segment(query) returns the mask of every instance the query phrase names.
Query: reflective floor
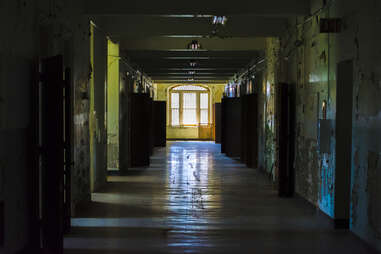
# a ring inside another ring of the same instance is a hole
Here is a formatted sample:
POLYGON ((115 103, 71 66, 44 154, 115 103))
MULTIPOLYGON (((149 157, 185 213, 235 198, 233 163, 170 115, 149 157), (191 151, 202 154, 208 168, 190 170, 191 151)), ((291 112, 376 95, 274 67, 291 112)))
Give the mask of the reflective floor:
POLYGON ((329 220, 301 198, 285 199, 279 198, 270 181, 259 170, 249 169, 236 161, 220 154, 220 146, 210 142, 169 142, 167 148, 157 149, 151 160, 150 169, 131 169, 126 176, 111 176, 106 187, 92 196, 92 202, 82 204, 72 223, 73 230, 65 239, 65 253, 191 253, 313 253, 374 253, 361 241, 350 232, 333 230, 329 220))

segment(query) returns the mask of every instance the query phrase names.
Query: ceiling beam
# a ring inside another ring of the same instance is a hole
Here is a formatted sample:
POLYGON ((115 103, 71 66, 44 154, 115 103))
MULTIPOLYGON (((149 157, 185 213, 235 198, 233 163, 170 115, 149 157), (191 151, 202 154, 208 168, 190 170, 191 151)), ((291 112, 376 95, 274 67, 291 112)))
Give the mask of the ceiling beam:
MULTIPOLYGON (((121 36, 125 38, 144 38, 154 36, 185 36, 189 37, 196 36, 210 36, 214 28, 211 18, 177 18, 179 17, 170 18, 158 16, 144 16, 129 15, 125 16, 115 16, 97 17, 97 22, 101 24, 103 29, 114 36, 121 36)), ((282 35, 286 27, 287 18, 265 17, 261 17, 250 15, 240 15, 238 16, 230 16, 225 26, 219 28, 217 35, 224 37, 274 37, 282 35)))
POLYGON ((128 14, 147 15, 186 15, 190 14, 201 15, 219 15, 250 14, 264 16, 282 16, 287 17, 297 15, 307 15, 310 10, 310 1, 304 0, 253 0, 249 1, 245 0, 228 1, 212 0, 205 1, 205 0, 182 1, 176 0, 147 1, 135 0, 85 0, 86 5, 85 10, 86 14, 107 15, 124 15, 128 14))
POLYGON ((124 55, 129 57, 133 59, 168 59, 176 57, 182 57, 193 58, 200 57, 198 58, 220 59, 243 59, 252 58, 258 55, 259 51, 251 51, 247 50, 243 51, 221 51, 199 50, 170 50, 166 51, 162 50, 127 50, 123 51, 124 55))
POLYGON ((210 71, 215 72, 220 72, 218 71, 225 72, 235 72, 238 70, 234 68, 189 68, 185 67, 183 68, 156 68, 155 70, 151 69, 145 69, 148 71, 152 71, 150 72, 157 71, 163 72, 168 71, 168 72, 172 71, 191 71, 206 72, 210 71))
MULTIPOLYGON (((196 67, 199 66, 204 66, 208 65, 212 66, 215 64, 220 64, 217 66, 221 66, 222 63, 224 67, 225 67, 243 64, 247 64, 253 58, 210 58, 206 59, 200 58, 195 61, 197 65, 196 67)), ((189 66, 191 61, 193 61, 193 58, 189 58, 186 57, 182 58, 160 58, 154 59, 156 58, 132 59, 135 63, 140 64, 146 64, 148 65, 153 64, 162 65, 162 67, 166 67, 168 65, 176 64, 189 66)))
POLYGON ((204 78, 211 77, 209 78, 218 77, 228 77, 233 75, 225 74, 218 73, 206 74, 199 74, 197 73, 193 75, 187 74, 172 74, 168 75, 162 74, 157 74, 151 77, 161 77, 161 78, 165 77, 177 79, 178 78, 186 78, 191 77, 200 78, 204 78))
MULTIPOLYGON (((158 61, 150 62, 146 61, 148 62, 135 62, 136 67, 143 69, 144 71, 149 70, 156 70, 164 67, 167 68, 187 68, 189 67, 189 63, 181 61, 180 62, 176 61, 158 61)), ((250 62, 209 62, 205 61, 207 62, 198 62, 196 67, 199 68, 217 68, 215 69, 223 68, 236 69, 238 70, 245 67, 250 62)))
POLYGON ((153 80, 187 80, 191 79, 196 80, 227 80, 232 76, 174 76, 170 75, 172 76, 151 76, 149 77, 153 80))
POLYGON ((203 49, 209 50, 220 51, 233 51, 252 50, 256 50, 261 51, 265 49, 266 38, 262 37, 254 38, 228 38, 224 39, 216 38, 184 38, 162 37, 151 37, 143 39, 135 39, 120 37, 115 37, 115 40, 118 40, 122 49, 129 50, 182 50, 187 49, 187 45, 194 39, 197 40, 202 45, 203 49))
MULTIPOLYGON (((190 75, 190 76, 194 75, 192 74, 188 72, 149 72, 145 71, 146 74, 150 76, 170 76, 168 75, 177 76, 185 76, 190 75)), ((195 75, 200 76, 232 76, 236 73, 234 72, 199 72, 199 71, 194 74, 195 75)))
POLYGON ((149 76, 156 76, 154 77, 163 76, 195 76, 193 75, 200 76, 228 76, 228 77, 232 76, 238 72, 238 71, 243 68, 230 69, 226 69, 220 68, 222 69, 207 70, 207 68, 203 69, 193 70, 194 69, 188 70, 183 70, 179 68, 172 68, 177 70, 161 69, 148 69, 144 68, 144 72, 149 76))
POLYGON ((228 80, 222 79, 224 80, 153 80, 154 83, 164 83, 175 84, 179 83, 192 84, 201 84, 199 83, 208 84, 224 84, 228 83, 228 80))

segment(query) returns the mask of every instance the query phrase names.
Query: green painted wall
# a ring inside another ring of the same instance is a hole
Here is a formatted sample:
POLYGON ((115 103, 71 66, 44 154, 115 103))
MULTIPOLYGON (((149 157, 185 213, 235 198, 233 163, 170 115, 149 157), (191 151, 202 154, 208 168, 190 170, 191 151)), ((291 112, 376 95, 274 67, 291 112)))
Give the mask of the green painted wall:
POLYGON ((119 58, 119 44, 115 43, 108 39, 108 46, 107 69, 107 133, 108 155, 108 169, 112 168, 115 169, 119 168, 119 58))

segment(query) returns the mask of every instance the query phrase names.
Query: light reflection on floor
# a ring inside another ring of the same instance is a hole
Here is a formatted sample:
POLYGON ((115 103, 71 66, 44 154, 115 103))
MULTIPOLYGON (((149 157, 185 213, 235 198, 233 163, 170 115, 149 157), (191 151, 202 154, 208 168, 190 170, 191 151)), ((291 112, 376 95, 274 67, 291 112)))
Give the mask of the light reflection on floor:
POLYGON ((73 230, 65 239, 65 253, 97 254, 144 253, 321 253, 370 253, 362 242, 349 233, 334 231, 328 220, 305 202, 299 199, 280 199, 267 177, 257 170, 247 168, 235 160, 228 158, 220 153, 220 146, 210 142, 170 142, 166 148, 157 149, 151 160, 151 167, 146 169, 131 169, 128 175, 108 177, 109 182, 105 188, 92 195, 92 202, 81 205, 76 218, 72 219, 73 230))

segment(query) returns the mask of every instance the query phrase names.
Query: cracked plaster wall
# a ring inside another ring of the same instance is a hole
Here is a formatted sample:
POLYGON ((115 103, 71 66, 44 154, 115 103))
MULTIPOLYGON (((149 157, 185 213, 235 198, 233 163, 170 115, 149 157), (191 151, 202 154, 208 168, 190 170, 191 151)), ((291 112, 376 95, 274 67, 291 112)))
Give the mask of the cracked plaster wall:
MULTIPOLYGON (((267 63, 263 71, 264 75, 262 86, 264 121, 261 132, 265 133, 265 143, 268 148, 276 145, 266 130, 269 120, 275 116, 272 110, 274 93, 273 83, 285 82, 296 85, 296 143, 295 174, 296 192, 332 217, 335 210, 335 150, 336 88, 336 69, 339 62, 352 59, 354 63, 354 74, 352 160, 352 168, 347 171, 352 174, 351 187, 351 212, 350 227, 353 232, 377 248, 381 249, 381 152, 381 47, 381 37, 379 32, 381 3, 373 0, 357 1, 338 0, 332 2, 331 6, 311 19, 303 25, 295 26, 295 19, 290 19, 290 27, 285 35, 280 38, 280 46, 278 51, 277 39, 268 39, 266 50, 267 63), (328 103, 327 118, 332 120, 332 134, 330 138, 330 153, 321 153, 319 141, 319 119, 323 119, 322 104, 324 100, 328 103), (337 17, 343 20, 342 32, 337 34, 319 34, 319 19, 328 17, 337 17), (298 39, 304 42, 298 48, 292 43, 298 39)), ((276 176, 276 172, 267 158, 276 158, 276 151, 267 148, 264 157, 266 171, 276 176)), ((311 13, 322 7, 322 2, 313 0, 311 13)), ((301 23, 304 19, 298 18, 297 22, 301 23)))

